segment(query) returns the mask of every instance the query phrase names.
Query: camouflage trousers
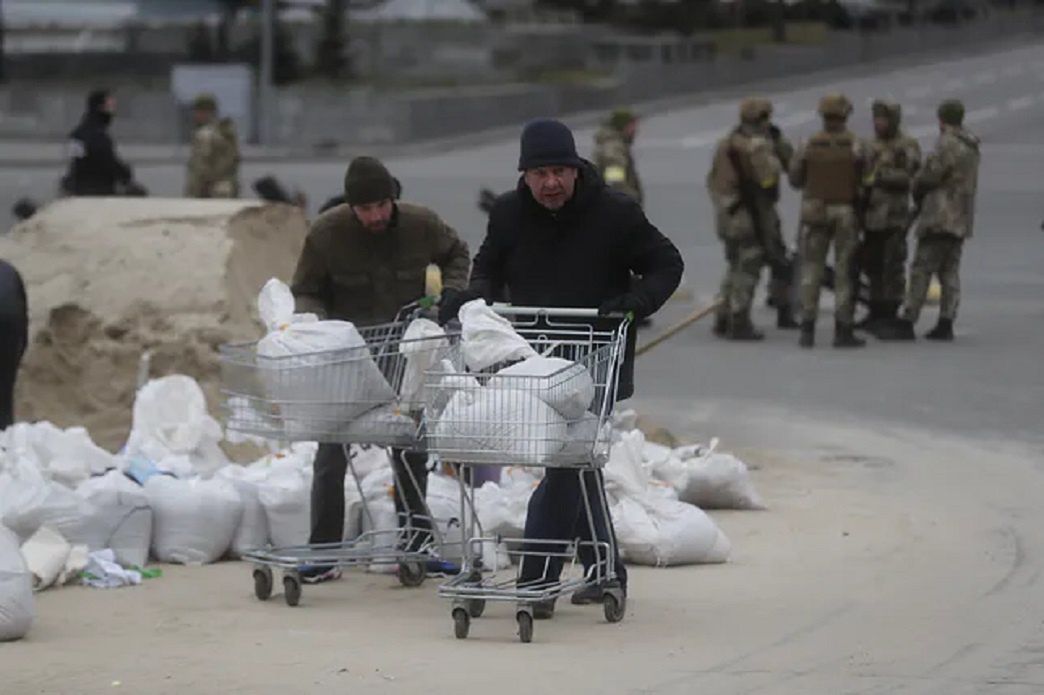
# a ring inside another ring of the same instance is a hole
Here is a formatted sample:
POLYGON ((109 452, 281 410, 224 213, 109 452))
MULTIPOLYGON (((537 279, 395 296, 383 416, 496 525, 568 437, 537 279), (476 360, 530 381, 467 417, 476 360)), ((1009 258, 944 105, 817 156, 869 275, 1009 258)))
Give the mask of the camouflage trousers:
POLYGON ((924 305, 932 276, 938 276, 941 288, 940 318, 955 320, 960 298, 960 288, 959 267, 963 246, 963 239, 947 234, 934 234, 925 236, 919 239, 911 268, 908 291, 902 315, 911 322, 916 322, 924 305))
POLYGON ((722 302, 718 312, 719 316, 723 316, 749 313, 762 268, 765 262, 765 251, 753 227, 750 216, 743 209, 731 214, 723 212, 718 215, 718 234, 724 245, 726 264, 725 274, 720 287, 719 296, 722 302))
POLYGON ((860 247, 858 259, 860 270, 869 279, 870 297, 871 302, 894 302, 894 307, 903 301, 905 293, 905 266, 907 258, 907 240, 904 228, 893 228, 880 230, 868 230, 860 247))
POLYGON ((838 323, 853 324, 857 286, 854 281, 853 265, 859 242, 859 232, 853 208, 847 205, 827 206, 825 220, 820 224, 805 224, 800 235, 800 249, 801 259, 800 288, 802 317, 805 322, 814 322, 818 315, 820 292, 829 249, 833 244, 835 275, 835 318, 838 323))

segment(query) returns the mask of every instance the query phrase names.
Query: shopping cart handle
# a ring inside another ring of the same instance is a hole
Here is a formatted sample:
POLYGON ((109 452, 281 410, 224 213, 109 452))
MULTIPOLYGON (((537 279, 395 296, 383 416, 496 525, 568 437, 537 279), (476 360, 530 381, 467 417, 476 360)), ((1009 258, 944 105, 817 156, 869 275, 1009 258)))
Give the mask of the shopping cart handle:
POLYGON ((504 303, 494 303, 491 307, 496 313, 507 316, 543 316, 555 318, 609 318, 634 320, 631 312, 614 312, 607 314, 600 314, 597 308, 542 307, 534 307, 516 306, 504 303))

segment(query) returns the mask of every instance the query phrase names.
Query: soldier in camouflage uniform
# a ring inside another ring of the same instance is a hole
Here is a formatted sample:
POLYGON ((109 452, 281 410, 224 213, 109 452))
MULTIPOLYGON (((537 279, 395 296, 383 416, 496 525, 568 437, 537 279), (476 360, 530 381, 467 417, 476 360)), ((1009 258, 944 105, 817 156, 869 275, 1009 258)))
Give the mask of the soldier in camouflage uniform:
POLYGON ((847 128, 846 123, 852 109, 850 101, 842 94, 831 94, 822 98, 818 110, 824 121, 824 129, 810 138, 798 151, 791 163, 789 175, 792 186, 803 190, 801 209, 802 232, 800 236, 802 316, 800 346, 813 347, 821 284, 829 248, 833 244, 835 259, 835 347, 864 347, 866 342, 854 335, 855 284, 852 270, 859 239, 859 231, 855 207, 864 159, 863 145, 847 128))
POLYGON ((638 119, 634 113, 625 109, 618 109, 611 114, 609 118, 596 133, 593 163, 605 181, 610 187, 632 196, 639 204, 643 204, 643 190, 637 172, 631 148, 637 133, 638 119))
POLYGON ((752 324, 750 312, 753 295, 768 254, 779 251, 770 247, 778 236, 780 227, 775 205, 778 195, 779 179, 783 170, 778 146, 770 131, 771 104, 765 99, 749 98, 740 103, 740 124, 718 143, 706 184, 715 211, 717 232, 725 247, 727 267, 720 291, 720 303, 714 327, 714 334, 733 340, 761 340, 765 336, 752 324))
POLYGON ((959 267, 964 241, 972 236, 980 152, 978 138, 963 127, 964 107, 959 100, 947 100, 938 107, 940 137, 913 183, 913 195, 921 211, 917 228, 918 245, 911 268, 907 294, 901 318, 887 338, 914 340, 913 326, 918 319, 926 298, 932 275, 938 275, 942 292, 938 325, 924 337, 935 340, 953 340, 953 325, 960 298, 959 267))
POLYGON ((877 99, 871 104, 876 138, 866 145, 867 162, 863 182, 863 219, 864 239, 859 252, 859 265, 868 278, 870 287, 869 313, 862 327, 871 332, 891 325, 895 320, 905 292, 905 267, 907 255, 906 235, 910 219, 910 195, 912 181, 920 167, 921 155, 919 144, 900 130, 901 109, 898 103, 877 99))
POLYGON ((219 118, 216 99, 212 95, 204 94, 197 97, 193 104, 193 117, 197 127, 193 135, 186 182, 186 197, 201 198, 238 198, 239 189, 238 172, 240 160, 237 135, 234 124, 229 118, 219 118))

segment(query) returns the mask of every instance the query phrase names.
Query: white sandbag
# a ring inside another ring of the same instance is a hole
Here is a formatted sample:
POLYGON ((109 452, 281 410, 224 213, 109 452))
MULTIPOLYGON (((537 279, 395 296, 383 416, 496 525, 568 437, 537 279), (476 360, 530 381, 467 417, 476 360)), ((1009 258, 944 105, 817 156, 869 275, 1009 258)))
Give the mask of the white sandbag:
POLYGON ((36 464, 46 476, 69 487, 74 487, 92 475, 97 475, 115 466, 115 456, 94 444, 86 430, 80 426, 62 430, 49 422, 17 423, 0 434, 0 447, 6 450, 9 459, 27 458, 36 464))
POLYGON ((291 461, 272 468, 265 479, 258 486, 258 498, 265 512, 272 544, 276 546, 302 545, 308 543, 311 527, 310 504, 310 495, 312 475, 310 470, 301 468, 291 461))
POLYGON ((361 481, 377 470, 386 470, 390 472, 391 460, 387 449, 383 447, 352 445, 350 449, 353 456, 352 464, 361 481))
POLYGON ((418 318, 411 322, 404 332, 402 340, 399 345, 399 353, 405 356, 404 372, 399 392, 399 401, 401 409, 407 412, 423 409, 426 401, 425 384, 425 375, 436 363, 449 345, 445 330, 436 323, 428 319, 418 318))
POLYGON ((516 332, 509 321, 498 314, 480 298, 464 304, 460 309, 458 315, 462 330, 461 337, 461 348, 466 365, 473 371, 481 371, 499 363, 521 360, 538 355, 527 342, 516 332))
POLYGON ((526 484, 501 486, 494 483, 487 483, 475 491, 475 503, 480 522, 485 534, 492 536, 502 536, 510 539, 523 537, 529 499, 535 486, 526 484))
POLYGON ((488 388, 523 390, 535 396, 553 408, 567 420, 574 421, 582 417, 595 398, 595 385, 587 368, 581 364, 557 357, 534 356, 500 370, 488 383, 488 388))
POLYGON ((152 548, 153 556, 160 561, 187 564, 206 564, 220 559, 230 547, 241 518, 243 506, 238 494, 230 481, 214 479, 180 480, 166 475, 158 475, 147 479, 144 489, 154 514, 152 548))
POLYGON ((96 527, 95 510, 90 503, 65 486, 47 479, 34 463, 24 457, 8 464, 0 476, 0 521, 25 541, 44 525, 54 529, 72 544, 87 543, 89 539, 104 531, 96 527))
POLYGON ((208 413, 203 391, 193 378, 182 375, 172 375, 149 381, 138 393, 134 403, 132 429, 126 448, 127 455, 144 457, 158 463, 169 457, 177 457, 178 462, 187 461, 194 473, 207 477, 229 463, 219 446, 222 436, 222 426, 208 413))
POLYGON ((761 510, 767 507, 754 487, 749 471, 744 462, 734 456, 716 451, 718 440, 714 439, 709 448, 692 446, 675 449, 670 457, 652 464, 652 471, 655 476, 668 483, 677 490, 679 499, 705 509, 761 510))
POLYGON ((417 423, 396 405, 385 405, 373 409, 353 419, 343 431, 347 436, 365 438, 367 434, 376 437, 379 441, 387 438, 395 440, 410 441, 415 437, 418 429, 417 423))
POLYGON ((449 460, 453 460, 453 452, 486 451, 497 454, 489 457, 490 463, 539 465, 566 446, 567 423, 561 415, 541 400, 523 391, 484 388, 476 392, 459 392, 453 396, 432 430, 433 443, 449 460))
POLYGON ((611 510, 622 554, 627 562, 661 567, 690 564, 710 564, 726 562, 732 547, 727 538, 710 517, 697 507, 665 496, 655 500, 648 499, 641 501, 625 498, 620 500, 611 510))
POLYGON ((363 501, 354 481, 349 474, 346 478, 344 487, 345 503, 345 511, 342 538, 345 542, 355 540, 362 533, 363 521, 363 501))
POLYGON ((41 526, 21 547, 21 552, 32 577, 33 591, 41 591, 55 585, 63 585, 76 576, 87 564, 88 551, 85 544, 72 545, 58 532, 47 526, 41 526))
POLYGON ((32 578, 21 553, 17 536, 0 523, 0 641, 8 641, 20 639, 27 634, 35 617, 35 610, 32 586, 32 578))
POLYGON ((429 375, 429 380, 434 380, 435 385, 427 390, 426 394, 428 401, 427 408, 429 413, 441 414, 451 399, 455 396, 459 396, 458 401, 463 400, 468 403, 473 402, 476 393, 483 387, 476 378, 470 375, 457 372, 449 359, 443 359, 436 368, 429 375))
POLYGON ((259 296, 259 312, 269 332, 258 343, 256 349, 267 396, 279 404, 287 436, 303 436, 315 431, 316 427, 333 432, 363 413, 379 405, 390 403, 397 396, 374 362, 364 339, 351 322, 333 320, 327 321, 302 320, 293 314, 294 304, 291 291, 285 283, 273 278, 266 283, 259 296), (292 361, 278 358, 295 357, 292 361))
POLYGON ((216 472, 215 479, 228 481, 234 486, 242 502, 243 511, 230 547, 230 556, 238 558, 247 552, 263 548, 269 544, 270 535, 267 516, 259 497, 259 487, 267 475, 267 469, 255 466, 241 466, 234 463, 216 472))
POLYGON ((561 452, 560 458, 586 460, 592 459, 597 455, 606 451, 610 442, 609 424, 600 430, 597 416, 591 413, 585 413, 582 417, 568 425, 566 443, 561 452))
POLYGON ((90 551, 111 549, 119 563, 126 566, 144 566, 147 562, 152 530, 152 512, 143 488, 119 471, 113 470, 101 476, 94 477, 82 483, 76 490, 76 494, 89 502, 93 506, 95 523, 91 524, 93 535, 85 540, 90 551))

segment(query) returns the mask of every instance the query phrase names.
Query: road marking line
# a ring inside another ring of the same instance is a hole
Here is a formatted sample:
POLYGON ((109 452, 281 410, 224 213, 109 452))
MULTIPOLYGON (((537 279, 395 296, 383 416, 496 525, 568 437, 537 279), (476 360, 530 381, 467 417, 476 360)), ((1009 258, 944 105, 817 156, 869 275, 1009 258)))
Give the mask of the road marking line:
POLYGON ((1036 100, 1033 96, 1025 96, 1016 98, 1008 100, 1007 105, 1007 109, 1014 111, 1025 109, 1032 106, 1036 100))
POLYGON ((965 122, 978 122, 994 118, 1000 114, 1000 109, 995 106, 988 107, 968 112, 965 117, 965 122))

